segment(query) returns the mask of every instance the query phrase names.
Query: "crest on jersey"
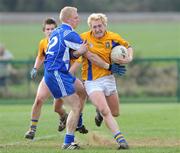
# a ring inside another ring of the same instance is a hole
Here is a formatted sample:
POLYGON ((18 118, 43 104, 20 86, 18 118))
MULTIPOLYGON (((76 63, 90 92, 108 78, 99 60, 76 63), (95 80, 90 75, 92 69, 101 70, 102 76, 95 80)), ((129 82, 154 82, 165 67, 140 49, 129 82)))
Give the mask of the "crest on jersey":
POLYGON ((110 42, 106 42, 106 48, 110 48, 110 42))
POLYGON ((93 46, 93 44, 91 43, 89 43, 89 47, 92 48, 93 46))

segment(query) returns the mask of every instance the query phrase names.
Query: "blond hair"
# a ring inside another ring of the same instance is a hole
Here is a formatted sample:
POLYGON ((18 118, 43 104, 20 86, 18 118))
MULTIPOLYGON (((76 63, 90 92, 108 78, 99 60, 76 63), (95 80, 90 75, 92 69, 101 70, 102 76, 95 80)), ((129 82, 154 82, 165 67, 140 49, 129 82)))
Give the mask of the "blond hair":
POLYGON ((88 18, 87 22, 89 27, 91 28, 91 23, 92 21, 101 20, 104 25, 107 26, 108 19, 107 18, 105 14, 99 13, 94 13, 92 14, 88 17, 88 18))
POLYGON ((59 20, 62 22, 66 22, 67 19, 71 17, 74 12, 77 12, 77 8, 68 6, 67 6, 62 9, 61 10, 59 16, 59 20))

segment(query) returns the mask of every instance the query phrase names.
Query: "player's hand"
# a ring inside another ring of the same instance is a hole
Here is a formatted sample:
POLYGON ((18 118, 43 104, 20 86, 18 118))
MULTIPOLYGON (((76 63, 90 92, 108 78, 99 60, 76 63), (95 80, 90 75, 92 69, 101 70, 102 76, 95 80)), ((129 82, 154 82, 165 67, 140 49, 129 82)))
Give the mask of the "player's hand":
POLYGON ((34 79, 36 78, 37 74, 37 69, 35 68, 33 68, 30 73, 31 79, 35 80, 34 79))
POLYGON ((123 58, 122 59, 118 59, 116 60, 118 64, 127 64, 131 62, 132 61, 132 57, 128 57, 130 56, 123 58))
POLYGON ((110 64, 109 69, 111 72, 117 74, 121 76, 125 74, 126 72, 126 67, 123 65, 116 64, 114 63, 115 64, 110 64))
POLYGON ((87 43, 85 40, 81 45, 78 51, 73 51, 72 53, 72 57, 77 58, 78 58, 82 55, 86 53, 88 51, 87 48, 87 43))
POLYGON ((82 43, 80 48, 79 51, 79 52, 81 55, 88 51, 87 48, 87 41, 85 41, 87 40, 83 41, 83 43, 82 43))

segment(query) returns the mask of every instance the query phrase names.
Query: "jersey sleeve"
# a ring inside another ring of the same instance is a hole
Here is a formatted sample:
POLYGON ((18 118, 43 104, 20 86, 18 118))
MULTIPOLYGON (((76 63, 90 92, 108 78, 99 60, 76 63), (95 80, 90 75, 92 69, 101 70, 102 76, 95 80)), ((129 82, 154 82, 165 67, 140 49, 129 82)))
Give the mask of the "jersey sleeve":
POLYGON ((40 59, 41 59, 45 56, 44 45, 43 41, 42 39, 39 43, 38 53, 37 57, 40 59))
POLYGON ((130 47, 130 46, 129 42, 124 39, 118 34, 114 33, 113 35, 112 33, 113 38, 112 45, 112 47, 114 47, 118 45, 122 45, 126 47, 126 48, 130 47))
POLYGON ((78 34, 74 31, 68 31, 70 32, 65 31, 64 37, 64 41, 67 47, 68 47, 74 50, 79 50, 80 47, 83 42, 79 35, 80 34, 78 34))

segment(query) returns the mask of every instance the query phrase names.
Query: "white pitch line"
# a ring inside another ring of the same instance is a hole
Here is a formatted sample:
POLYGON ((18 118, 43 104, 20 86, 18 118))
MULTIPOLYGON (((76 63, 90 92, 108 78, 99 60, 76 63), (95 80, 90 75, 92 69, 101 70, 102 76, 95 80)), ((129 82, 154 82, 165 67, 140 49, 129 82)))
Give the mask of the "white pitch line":
POLYGON ((4 144, 0 144, 0 148, 7 147, 8 146, 12 146, 21 144, 32 143, 36 141, 47 139, 53 138, 59 136, 57 135, 46 135, 48 136, 36 137, 36 138, 32 140, 20 141, 13 142, 4 144))
POLYGON ((36 137, 31 141, 37 141, 45 139, 53 138, 59 136, 57 135, 46 135, 48 136, 36 137))

